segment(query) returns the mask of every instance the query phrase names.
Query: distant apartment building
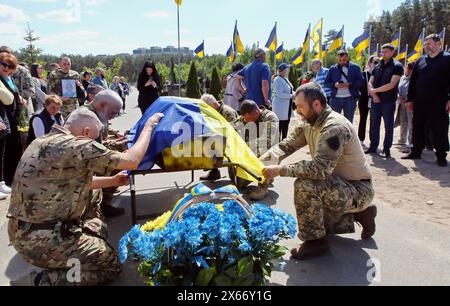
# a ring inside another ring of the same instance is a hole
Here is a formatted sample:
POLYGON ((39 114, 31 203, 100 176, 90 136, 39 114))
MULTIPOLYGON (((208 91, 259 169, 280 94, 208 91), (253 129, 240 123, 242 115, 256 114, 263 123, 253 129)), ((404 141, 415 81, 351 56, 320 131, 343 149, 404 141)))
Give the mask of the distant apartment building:
MULTIPOLYGON (((140 48, 133 50, 133 55, 177 55, 178 53, 178 48, 174 46, 168 46, 164 48, 156 46, 153 46, 149 48, 140 48)), ((182 47, 181 50, 181 54, 185 56, 193 56, 194 51, 186 47, 182 47)))

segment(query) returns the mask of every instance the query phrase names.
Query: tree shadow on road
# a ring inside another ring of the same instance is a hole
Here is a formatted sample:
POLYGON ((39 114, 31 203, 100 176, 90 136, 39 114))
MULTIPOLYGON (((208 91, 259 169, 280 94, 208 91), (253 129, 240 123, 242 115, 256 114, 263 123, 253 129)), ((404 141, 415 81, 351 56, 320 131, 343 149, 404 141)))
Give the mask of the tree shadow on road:
POLYGON ((307 261, 301 261, 289 260, 284 271, 289 277, 287 283, 288 286, 367 286, 371 285, 370 278, 375 277, 374 266, 369 255, 364 249, 378 249, 375 240, 360 241, 339 236, 334 236, 329 238, 331 249, 331 254, 327 256, 307 261))

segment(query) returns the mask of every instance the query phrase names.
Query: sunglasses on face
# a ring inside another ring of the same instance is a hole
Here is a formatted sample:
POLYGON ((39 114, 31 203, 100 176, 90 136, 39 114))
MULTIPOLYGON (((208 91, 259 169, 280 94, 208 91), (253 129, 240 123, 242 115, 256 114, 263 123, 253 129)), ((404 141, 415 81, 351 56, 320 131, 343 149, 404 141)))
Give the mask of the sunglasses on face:
POLYGON ((8 69, 12 69, 12 66, 5 62, 1 62, 0 65, 8 69))
POLYGON ((340 54, 339 57, 343 57, 348 56, 348 54, 340 54))

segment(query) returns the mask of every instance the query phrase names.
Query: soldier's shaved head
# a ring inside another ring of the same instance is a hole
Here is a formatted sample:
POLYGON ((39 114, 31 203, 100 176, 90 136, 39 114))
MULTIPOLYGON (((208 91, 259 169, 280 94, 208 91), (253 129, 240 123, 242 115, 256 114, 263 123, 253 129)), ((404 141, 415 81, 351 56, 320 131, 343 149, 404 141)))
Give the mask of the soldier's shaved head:
POLYGON ((116 117, 120 112, 123 106, 123 102, 121 98, 117 93, 113 91, 108 89, 109 90, 104 90, 98 93, 95 97, 91 104, 95 111, 98 116, 103 123, 107 123, 107 121, 112 119, 116 117))
POLYGON ((80 108, 71 113, 65 124, 65 128, 66 128, 75 136, 83 136, 92 139, 98 139, 99 134, 103 127, 103 125, 95 114, 86 108, 80 108))

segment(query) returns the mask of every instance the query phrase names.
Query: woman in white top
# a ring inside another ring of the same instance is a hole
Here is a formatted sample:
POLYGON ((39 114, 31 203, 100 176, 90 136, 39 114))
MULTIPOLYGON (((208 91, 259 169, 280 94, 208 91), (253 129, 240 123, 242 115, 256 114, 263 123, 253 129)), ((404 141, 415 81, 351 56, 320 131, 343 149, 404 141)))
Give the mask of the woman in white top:
POLYGON ((292 101, 294 93, 294 89, 291 83, 288 78, 290 70, 291 65, 283 63, 278 68, 278 75, 275 79, 273 83, 273 110, 278 117, 280 121, 280 133, 282 140, 286 138, 288 133, 291 114, 292 114, 292 101))
POLYGON ((30 120, 30 128, 28 138, 28 143, 30 143, 36 139, 45 135, 49 133, 53 125, 56 124, 60 126, 64 126, 64 120, 60 112, 63 103, 60 97, 53 95, 49 95, 45 100, 45 108, 40 112, 34 115, 30 120))
POLYGON ((243 82, 234 76, 245 67, 240 63, 235 63, 232 68, 232 73, 227 78, 227 84, 223 101, 224 104, 230 107, 238 112, 240 111, 240 107, 242 103, 245 99, 245 93, 240 91, 240 86, 236 83, 243 82))

